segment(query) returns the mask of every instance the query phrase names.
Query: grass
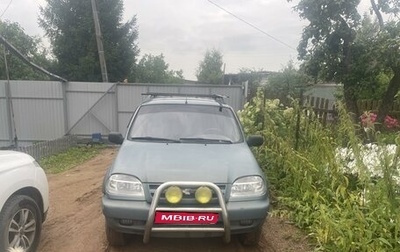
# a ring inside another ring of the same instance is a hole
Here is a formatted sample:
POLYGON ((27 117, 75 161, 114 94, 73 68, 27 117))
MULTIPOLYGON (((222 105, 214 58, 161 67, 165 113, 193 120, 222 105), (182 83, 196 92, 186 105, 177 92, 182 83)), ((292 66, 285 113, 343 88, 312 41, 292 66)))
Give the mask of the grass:
POLYGON ((397 143, 395 152, 384 151, 375 156, 365 153, 365 140, 360 133, 360 125, 353 122, 346 110, 339 103, 339 121, 329 127, 323 127, 315 115, 305 111, 295 102, 293 108, 284 108, 273 101, 264 99, 261 91, 251 103, 247 104, 240 115, 246 134, 262 134, 266 140, 265 144, 254 151, 261 167, 265 170, 276 203, 274 214, 287 217, 307 232, 317 251, 366 251, 400 251, 400 214, 398 210, 400 205, 400 187, 396 179, 399 174, 400 160, 400 133, 392 132, 372 132, 368 139, 374 139, 374 149, 385 150, 388 144, 397 143), (339 160, 335 154, 340 148, 346 148, 352 151, 352 156, 339 160), (373 174, 366 162, 374 157, 375 169, 373 174), (350 173, 343 171, 351 166, 350 173))
POLYGON ((103 145, 94 145, 88 146, 80 146, 71 148, 64 152, 44 158, 40 159, 39 163, 46 173, 53 174, 61 173, 74 167, 94 157, 99 154, 101 150, 106 147, 103 145))

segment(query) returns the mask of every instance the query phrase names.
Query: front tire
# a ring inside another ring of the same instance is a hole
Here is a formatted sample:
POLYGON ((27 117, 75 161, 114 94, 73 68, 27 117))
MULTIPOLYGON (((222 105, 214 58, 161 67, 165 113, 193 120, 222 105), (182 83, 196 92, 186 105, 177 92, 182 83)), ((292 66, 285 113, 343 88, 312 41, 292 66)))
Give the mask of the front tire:
POLYGON ((27 252, 33 252, 37 249, 40 239, 42 224, 42 217, 40 209, 35 201, 31 197, 23 195, 16 195, 7 200, 0 215, 0 251, 6 251, 10 248, 22 247, 27 252))
POLYGON ((124 246, 127 244, 127 240, 124 233, 118 232, 111 228, 106 224, 106 235, 109 245, 114 246, 124 246))

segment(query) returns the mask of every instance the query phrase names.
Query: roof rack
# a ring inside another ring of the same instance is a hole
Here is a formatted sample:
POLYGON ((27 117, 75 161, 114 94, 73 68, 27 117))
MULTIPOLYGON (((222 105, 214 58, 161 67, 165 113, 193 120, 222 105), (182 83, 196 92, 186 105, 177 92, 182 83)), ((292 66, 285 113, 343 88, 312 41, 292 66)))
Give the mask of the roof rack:
POLYGON ((194 94, 176 93, 162 93, 152 92, 148 92, 146 93, 142 93, 142 95, 148 95, 153 98, 158 97, 183 97, 206 98, 210 98, 220 103, 225 103, 224 98, 229 98, 229 96, 214 94, 194 94))

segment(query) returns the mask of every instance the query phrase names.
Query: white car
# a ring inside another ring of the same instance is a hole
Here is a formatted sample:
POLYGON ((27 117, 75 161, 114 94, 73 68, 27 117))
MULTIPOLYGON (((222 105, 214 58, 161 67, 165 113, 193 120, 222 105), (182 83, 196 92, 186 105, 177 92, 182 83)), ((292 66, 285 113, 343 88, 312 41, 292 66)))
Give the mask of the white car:
POLYGON ((24 153, 13 151, 0 151, 0 252, 8 251, 9 248, 13 248, 22 247, 24 251, 31 252, 36 251, 37 247, 39 243, 42 224, 46 217, 49 206, 49 192, 46 174, 33 157, 24 153))

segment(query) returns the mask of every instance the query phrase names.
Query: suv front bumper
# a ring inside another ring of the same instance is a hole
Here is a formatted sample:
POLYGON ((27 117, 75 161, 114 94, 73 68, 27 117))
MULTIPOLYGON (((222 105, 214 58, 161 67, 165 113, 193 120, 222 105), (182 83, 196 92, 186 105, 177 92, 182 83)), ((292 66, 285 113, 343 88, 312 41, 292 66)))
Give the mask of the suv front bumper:
MULTIPOLYGON (((257 230, 263 224, 268 212, 270 204, 268 197, 265 195, 257 200, 245 201, 240 201, 222 202, 222 210, 220 216, 220 221, 216 224, 225 228, 225 232, 214 232, 205 228, 203 233, 201 229, 203 225, 198 226, 196 232, 190 233, 190 227, 186 228, 188 232, 178 232, 172 228, 170 232, 165 230, 162 232, 151 232, 151 236, 172 237, 199 237, 220 236, 234 234, 248 233, 257 230), (224 207, 226 210, 226 221, 229 223, 224 223, 224 207), (229 228, 228 233, 226 229, 229 228)), ((156 211, 157 203, 155 199, 157 195, 153 198, 153 204, 143 201, 132 201, 111 199, 105 194, 102 199, 103 213, 105 216, 107 226, 118 232, 145 235, 144 242, 148 242, 149 236, 149 229, 153 228, 152 219, 151 215, 156 211)), ((174 207, 174 211, 179 211, 181 207, 174 207)), ((170 225, 165 225, 166 229, 170 228, 170 225)), ((207 228, 213 228, 213 226, 207 225, 207 228)), ((186 205, 183 209, 187 208, 186 205)))

